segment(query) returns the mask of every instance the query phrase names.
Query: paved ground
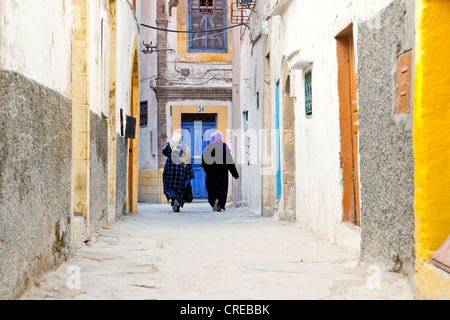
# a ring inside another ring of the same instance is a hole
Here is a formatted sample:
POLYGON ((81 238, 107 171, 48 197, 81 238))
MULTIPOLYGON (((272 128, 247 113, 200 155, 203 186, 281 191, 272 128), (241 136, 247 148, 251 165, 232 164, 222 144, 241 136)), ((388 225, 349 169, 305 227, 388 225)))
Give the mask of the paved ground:
POLYGON ((242 208, 216 213, 205 203, 186 204, 180 213, 173 213, 169 205, 139 204, 139 213, 98 232, 90 243, 74 252, 73 257, 57 270, 48 274, 26 292, 22 299, 31 300, 37 299, 134 300, 148 299, 165 300, 287 300, 350 299, 354 300, 391 299, 414 299, 408 283, 402 275, 380 272, 376 267, 368 268, 357 265, 357 254, 332 244, 293 224, 259 216, 242 208))

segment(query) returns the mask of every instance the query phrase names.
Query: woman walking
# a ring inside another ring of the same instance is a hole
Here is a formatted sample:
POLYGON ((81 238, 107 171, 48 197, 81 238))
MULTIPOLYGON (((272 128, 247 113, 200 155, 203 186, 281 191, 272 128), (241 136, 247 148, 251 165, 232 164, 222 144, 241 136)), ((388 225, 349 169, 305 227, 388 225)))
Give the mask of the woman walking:
POLYGON ((171 204, 174 212, 179 212, 181 207, 183 207, 185 202, 183 198, 187 182, 195 178, 194 177, 190 156, 190 149, 186 145, 182 143, 182 138, 181 134, 174 134, 171 140, 162 151, 163 155, 167 157, 163 173, 163 181, 164 193, 171 204))
POLYGON ((211 142, 204 151, 202 158, 202 166, 206 174, 206 187, 208 194, 208 203, 212 206, 214 211, 220 212, 223 208, 224 211, 227 199, 229 178, 229 172, 235 179, 239 179, 239 175, 232 157, 231 152, 227 145, 223 141, 222 136, 220 132, 214 132, 211 137, 211 142))

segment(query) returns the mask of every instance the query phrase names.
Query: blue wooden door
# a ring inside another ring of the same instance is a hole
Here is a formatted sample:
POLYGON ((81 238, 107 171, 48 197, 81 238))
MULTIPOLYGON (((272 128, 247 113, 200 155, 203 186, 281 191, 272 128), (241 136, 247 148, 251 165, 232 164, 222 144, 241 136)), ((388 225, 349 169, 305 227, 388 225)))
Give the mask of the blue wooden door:
POLYGON ((191 159, 195 178, 192 182, 193 193, 194 199, 207 199, 208 195, 206 188, 205 172, 202 166, 202 155, 205 149, 210 142, 212 133, 216 131, 216 125, 217 124, 199 121, 194 122, 182 122, 182 128, 183 142, 191 149, 191 159))

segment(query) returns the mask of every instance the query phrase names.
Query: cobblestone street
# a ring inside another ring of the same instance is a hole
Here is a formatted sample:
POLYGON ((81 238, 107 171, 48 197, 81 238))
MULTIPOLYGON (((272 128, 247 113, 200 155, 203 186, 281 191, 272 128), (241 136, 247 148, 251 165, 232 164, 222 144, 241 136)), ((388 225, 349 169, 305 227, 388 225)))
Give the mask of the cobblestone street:
POLYGON ((139 204, 139 213, 109 226, 95 234, 92 241, 74 252, 72 257, 55 271, 48 274, 26 292, 22 299, 37 299, 64 300, 68 299, 157 300, 274 300, 349 299, 413 299, 407 279, 400 275, 382 272, 375 266, 357 266, 358 254, 332 244, 312 233, 300 228, 294 224, 256 215, 244 208, 229 208, 221 213, 213 212, 207 203, 193 203, 185 206, 180 213, 173 213, 169 205, 139 204))

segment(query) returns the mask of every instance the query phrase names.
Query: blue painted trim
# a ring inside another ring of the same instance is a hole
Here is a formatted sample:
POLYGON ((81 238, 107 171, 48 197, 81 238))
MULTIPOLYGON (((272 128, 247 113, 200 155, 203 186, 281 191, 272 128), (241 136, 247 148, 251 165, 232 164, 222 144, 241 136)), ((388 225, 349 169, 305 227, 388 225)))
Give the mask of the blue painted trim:
POLYGON ((307 119, 311 119, 313 114, 312 111, 312 70, 310 70, 305 73, 304 79, 305 89, 305 116, 307 119), (310 95, 309 106, 308 104, 308 100, 307 96, 310 95), (311 79, 307 80, 308 76, 311 79), (308 111, 310 111, 310 114, 308 114, 308 111))
POLYGON ((276 177, 276 181, 277 199, 281 199, 282 188, 281 183, 281 144, 280 121, 280 81, 278 78, 276 81, 275 99, 276 105, 276 157, 277 165, 276 170, 277 168, 276 177))

